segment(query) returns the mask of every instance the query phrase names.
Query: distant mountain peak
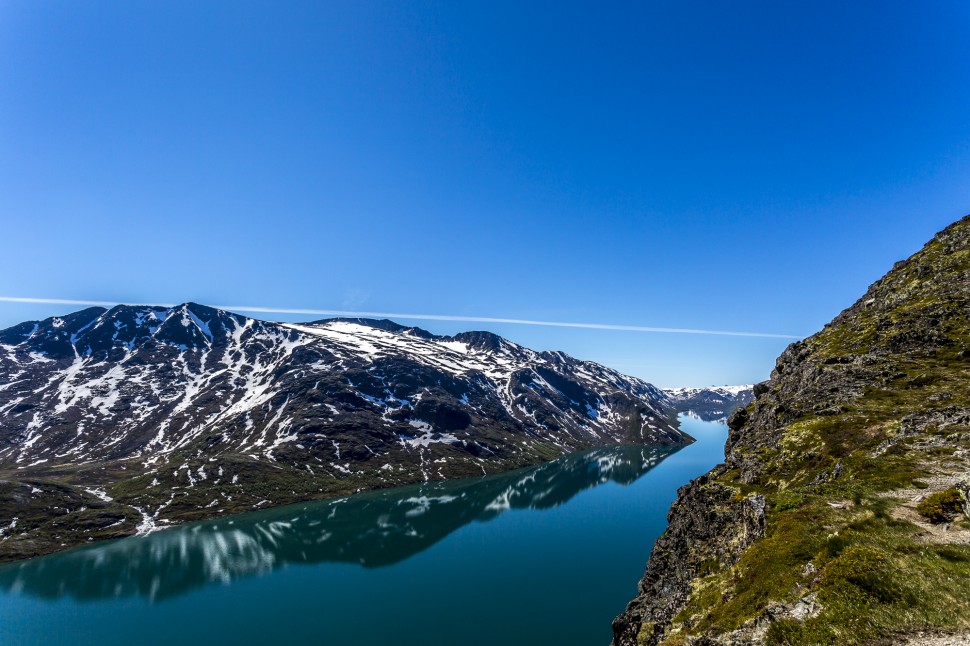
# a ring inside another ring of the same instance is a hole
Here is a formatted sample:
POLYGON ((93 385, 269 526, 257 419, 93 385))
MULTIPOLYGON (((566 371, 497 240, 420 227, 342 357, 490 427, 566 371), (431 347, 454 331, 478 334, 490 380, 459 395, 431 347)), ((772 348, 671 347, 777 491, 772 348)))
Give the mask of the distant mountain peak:
POLYGON ((725 421, 736 409, 746 406, 754 399, 754 385, 727 385, 725 386, 695 387, 684 387, 672 389, 664 389, 672 408, 679 412, 689 413, 707 421, 725 421))

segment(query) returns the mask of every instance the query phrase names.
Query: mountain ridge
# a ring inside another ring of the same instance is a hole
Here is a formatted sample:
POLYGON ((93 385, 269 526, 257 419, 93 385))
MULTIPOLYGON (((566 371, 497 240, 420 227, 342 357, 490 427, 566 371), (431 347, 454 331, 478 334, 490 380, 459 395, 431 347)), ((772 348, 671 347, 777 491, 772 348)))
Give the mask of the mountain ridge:
POLYGON ((303 500, 425 481, 482 475, 535 464, 587 447, 629 443, 675 446, 693 441, 674 426, 664 392, 648 383, 560 352, 536 352, 488 332, 467 332, 448 337, 377 319, 327 319, 306 323, 272 323, 190 302, 173 307, 120 305, 19 324, 0 332, 0 516, 15 519, 0 534, 0 558, 42 553, 83 540, 145 532, 159 526, 303 500))
POLYGON ((745 406, 751 402, 754 396, 753 390, 754 386, 750 384, 730 386, 686 387, 671 389, 663 389, 670 399, 672 408, 679 413, 684 413, 693 415, 705 421, 726 422, 729 415, 739 408, 745 406))

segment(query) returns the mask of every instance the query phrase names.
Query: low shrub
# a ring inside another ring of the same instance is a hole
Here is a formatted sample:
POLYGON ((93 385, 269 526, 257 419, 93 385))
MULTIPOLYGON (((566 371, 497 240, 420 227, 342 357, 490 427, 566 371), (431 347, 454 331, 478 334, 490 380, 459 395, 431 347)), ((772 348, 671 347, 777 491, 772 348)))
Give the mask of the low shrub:
POLYGON ((955 516, 963 511, 963 501, 956 487, 951 488, 933 493, 917 505, 916 510, 923 517, 933 523, 942 523, 952 521, 955 516))

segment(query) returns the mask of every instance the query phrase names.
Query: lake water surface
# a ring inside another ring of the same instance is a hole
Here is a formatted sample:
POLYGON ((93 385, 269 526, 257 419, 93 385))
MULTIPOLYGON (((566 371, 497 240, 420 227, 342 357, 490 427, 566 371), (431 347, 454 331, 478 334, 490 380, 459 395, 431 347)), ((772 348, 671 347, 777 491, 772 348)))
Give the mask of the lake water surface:
POLYGON ((608 644, 612 619, 634 595, 652 543, 666 526, 666 513, 679 487, 722 461, 727 427, 682 416, 680 427, 699 441, 676 452, 656 447, 621 447, 587 451, 539 467, 478 479, 421 485, 275 509, 178 527, 146 536, 113 541, 0 567, 0 644, 169 644, 266 643, 435 645, 608 644))

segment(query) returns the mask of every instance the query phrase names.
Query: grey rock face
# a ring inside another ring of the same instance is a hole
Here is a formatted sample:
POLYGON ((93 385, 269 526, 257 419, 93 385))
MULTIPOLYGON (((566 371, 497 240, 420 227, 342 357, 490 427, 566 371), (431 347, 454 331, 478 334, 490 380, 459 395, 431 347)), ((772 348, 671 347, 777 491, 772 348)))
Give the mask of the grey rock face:
POLYGON ((668 514, 668 528, 656 542, 644 576, 638 587, 638 595, 613 622, 614 642, 617 646, 636 646, 641 643, 655 643, 663 636, 666 625, 686 603, 690 590, 690 582, 696 575, 701 564, 720 567, 733 566, 750 544, 765 535, 765 497, 756 494, 737 501, 734 491, 717 483, 715 479, 725 471, 722 465, 678 490, 678 497, 668 514))

